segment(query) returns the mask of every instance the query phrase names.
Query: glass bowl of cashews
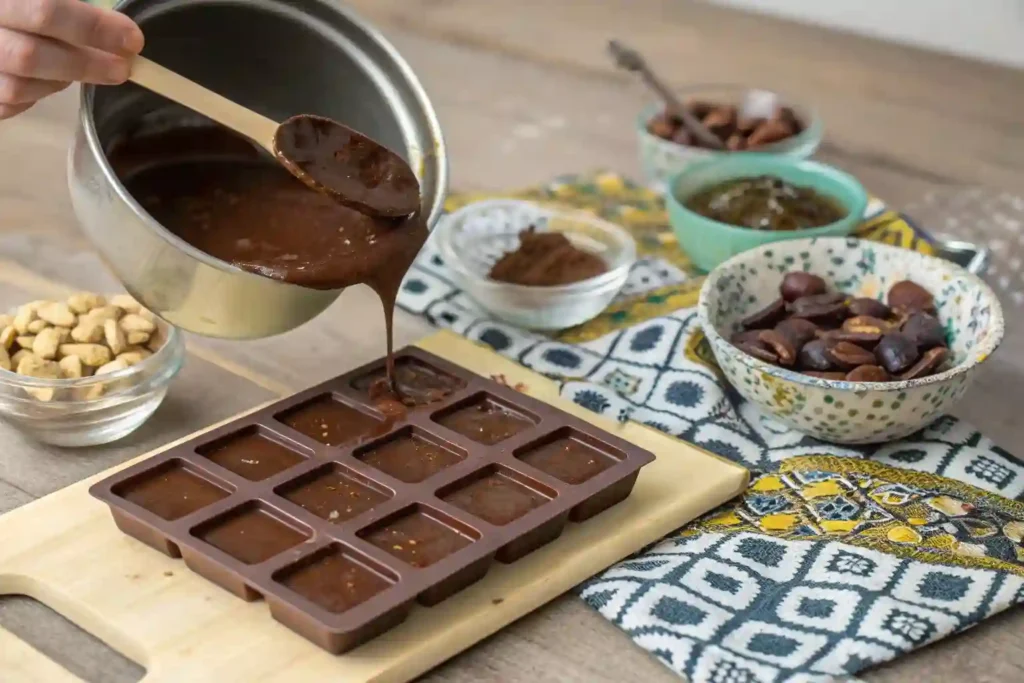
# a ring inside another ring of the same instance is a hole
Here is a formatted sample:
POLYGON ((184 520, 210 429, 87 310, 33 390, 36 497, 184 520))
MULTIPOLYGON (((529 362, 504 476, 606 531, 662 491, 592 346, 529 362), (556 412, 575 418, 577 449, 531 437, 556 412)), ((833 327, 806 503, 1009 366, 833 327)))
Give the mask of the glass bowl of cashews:
POLYGON ((78 292, 62 300, 31 301, 0 317, 0 417, 37 441, 63 447, 82 447, 112 442, 133 432, 157 409, 166 394, 168 385, 183 365, 185 350, 181 334, 126 294, 107 296, 90 292, 78 292))

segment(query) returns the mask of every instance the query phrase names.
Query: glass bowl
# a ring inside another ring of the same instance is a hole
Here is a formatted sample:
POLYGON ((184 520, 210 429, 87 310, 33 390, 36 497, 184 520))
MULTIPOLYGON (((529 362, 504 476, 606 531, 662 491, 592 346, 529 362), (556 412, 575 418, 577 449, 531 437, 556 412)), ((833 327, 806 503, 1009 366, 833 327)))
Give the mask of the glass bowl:
MULTIPOLYGON (((755 151, 715 151, 665 140, 648 132, 647 123, 664 108, 661 103, 648 105, 640 114, 635 122, 642 170, 649 185, 658 191, 665 192, 670 178, 694 162, 710 158, 759 154, 767 154, 799 159, 806 159, 812 156, 819 146, 823 137, 823 123, 817 112, 811 107, 795 101, 781 93, 769 90, 775 94, 783 106, 790 107, 805 124, 804 130, 799 134, 782 141, 759 148, 755 151)), ((739 105, 747 93, 766 90, 738 85, 696 85, 675 91, 682 101, 696 100, 739 105)))
POLYGON ((142 361, 125 369, 98 376, 75 379, 39 379, 0 369, 0 417, 27 435, 41 442, 63 447, 82 447, 108 443, 122 438, 141 426, 162 402, 170 382, 183 365, 185 350, 182 335, 172 327, 161 321, 157 323, 166 336, 166 341, 155 353, 142 361))
POLYGON ((554 209, 519 200, 487 200, 470 204, 443 218, 435 230, 439 250, 461 288, 482 307, 498 318, 515 326, 542 331, 555 331, 579 325, 593 318, 603 311, 621 290, 636 259, 636 246, 632 237, 625 229, 582 211, 554 209), (519 246, 519 233, 532 226, 539 231, 558 231, 563 233, 578 247, 598 255, 608 264, 609 270, 604 274, 572 284, 548 287, 519 285, 495 281, 489 278, 489 272, 496 261, 519 246))
POLYGON ((867 193, 859 181, 847 173, 818 162, 773 155, 748 153, 712 158, 693 165, 669 179, 666 203, 670 225, 680 245, 698 269, 708 272, 734 255, 765 244, 803 238, 847 236, 855 230, 863 219, 869 200, 867 193), (846 212, 840 220, 818 227, 781 231, 752 229, 720 222, 706 217, 688 208, 684 202, 698 192, 730 180, 763 176, 774 176, 798 186, 810 188, 836 201, 846 212))

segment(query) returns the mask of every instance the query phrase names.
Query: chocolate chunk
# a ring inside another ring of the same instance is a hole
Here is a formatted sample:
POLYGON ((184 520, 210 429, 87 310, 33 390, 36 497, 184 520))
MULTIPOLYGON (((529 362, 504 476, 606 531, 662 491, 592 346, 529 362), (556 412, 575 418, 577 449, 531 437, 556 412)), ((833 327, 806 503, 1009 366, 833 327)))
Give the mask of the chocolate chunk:
POLYGON ((737 121, 736 127, 738 132, 748 136, 751 133, 766 120, 762 118, 744 117, 740 117, 737 121))
POLYGON ((787 336, 775 330, 763 330, 759 336, 759 340, 764 344, 768 345, 777 357, 780 365, 787 366, 792 366, 795 362, 798 349, 787 336))
POLYGON ((920 355, 916 344, 903 334, 899 333, 891 333, 884 336, 875 348, 874 356, 878 363, 894 376, 906 371, 917 361, 920 355))
POLYGON ((844 321, 841 328, 844 332, 859 333, 880 336, 895 330, 890 323, 882 319, 864 315, 849 318, 844 321))
POLYGON ((819 328, 813 323, 807 320, 799 318, 790 318, 780 322, 775 326, 775 330, 787 338, 797 350, 798 349, 814 338, 819 328))
POLYGON ((796 271, 785 274, 780 287, 781 294, 788 303, 804 297, 825 294, 827 290, 827 285, 824 279, 811 273, 800 271, 796 271))
POLYGON ((770 350, 766 349, 763 345, 750 343, 737 344, 737 348, 745 353, 759 360, 775 365, 779 365, 779 359, 777 355, 770 350))
POLYGON ((821 371, 826 371, 833 368, 833 363, 828 353, 828 343, 820 339, 816 339, 808 342, 801 348, 798 357, 800 367, 808 370, 821 371))
POLYGON ((788 307, 793 316, 812 320, 817 322, 834 321, 844 320, 848 311, 846 304, 846 297, 839 293, 825 293, 817 295, 802 297, 791 302, 788 307))
POLYGON ((731 336, 730 341, 733 345, 737 346, 750 343, 761 346, 764 346, 759 338, 761 330, 746 330, 735 333, 731 336))
POLYGON ((888 305, 895 309, 900 309, 910 312, 922 311, 927 312, 935 312, 934 299, 931 293, 913 281, 905 280, 892 285, 888 294, 888 305))
POLYGON ((925 352, 917 362, 908 370, 899 377, 903 380, 911 380, 933 374, 939 369, 946 360, 949 354, 948 350, 945 347, 937 346, 925 352))
POLYGON ((686 102, 685 106, 697 119, 703 119, 713 109, 718 105, 705 101, 699 100, 693 100, 686 102))
POLYGON ((817 334, 819 338, 831 343, 844 342, 855 344, 864 348, 873 349, 883 335, 875 333, 853 332, 848 332, 841 329, 835 330, 820 330, 817 334))
POLYGON ((764 308, 741 321, 741 325, 747 329, 760 329, 772 327, 784 317, 786 310, 786 303, 784 299, 779 298, 764 308))
POLYGON ((867 364, 873 364, 875 360, 874 354, 858 345, 845 341, 841 341, 828 346, 827 351, 829 357, 836 366, 846 369, 850 369, 867 364))
POLYGON ((735 106, 729 105, 723 105, 717 107, 709 112, 702 120, 703 125, 718 137, 725 140, 735 132, 737 117, 737 110, 735 106))
POLYGON ((676 127, 671 119, 663 113, 656 116, 649 121, 647 125, 648 132, 655 136, 668 140, 671 140, 675 132, 676 127))
POLYGON ((890 308, 884 303, 875 299, 864 297, 858 297, 851 300, 848 305, 851 315, 856 316, 870 316, 876 318, 885 319, 889 317, 891 313, 890 308))
POLYGON ((729 136, 726 142, 726 149, 733 151, 743 151, 746 147, 746 141, 742 134, 737 132, 729 136))
POLYGON ((901 328, 901 332, 906 336, 923 351, 934 347, 947 345, 946 335, 943 326, 934 316, 921 312, 916 312, 911 315, 901 328))
POLYGON ((885 382, 890 380, 890 376, 885 369, 877 365, 861 365, 848 373, 845 378, 847 381, 862 382, 885 382))
POLYGON ((785 121, 779 120, 768 120, 757 127, 748 139, 748 146, 752 148, 777 142, 792 136, 794 132, 792 125, 785 121))

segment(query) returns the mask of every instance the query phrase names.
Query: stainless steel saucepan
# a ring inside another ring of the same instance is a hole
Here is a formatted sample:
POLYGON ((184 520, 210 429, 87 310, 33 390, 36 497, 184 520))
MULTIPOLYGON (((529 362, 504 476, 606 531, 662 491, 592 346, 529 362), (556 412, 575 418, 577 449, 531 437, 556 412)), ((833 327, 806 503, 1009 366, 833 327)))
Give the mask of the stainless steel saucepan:
MULTIPOLYGON (((447 162, 442 134, 430 101, 409 66, 379 33, 334 0, 125 0, 116 7, 138 21, 146 36, 145 56, 277 121, 299 113, 316 113, 344 122, 403 154, 420 178, 424 213, 432 226, 440 214, 447 187, 447 162)), ((317 291, 286 284, 249 273, 191 247, 158 223, 127 193, 105 156, 119 137, 184 125, 208 125, 201 117, 133 84, 113 87, 83 86, 77 132, 69 160, 69 184, 75 211, 84 231, 131 295, 175 326, 207 336, 241 339, 265 337, 293 329, 319 314, 338 297, 341 291, 317 291)))

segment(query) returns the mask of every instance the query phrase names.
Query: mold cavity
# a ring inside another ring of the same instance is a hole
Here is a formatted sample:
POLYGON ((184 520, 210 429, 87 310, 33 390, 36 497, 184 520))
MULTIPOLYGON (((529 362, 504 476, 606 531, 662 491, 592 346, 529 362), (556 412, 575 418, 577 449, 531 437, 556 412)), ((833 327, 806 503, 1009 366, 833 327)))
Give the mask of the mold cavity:
POLYGON ((480 537, 478 532, 440 512, 422 505, 413 505, 358 533, 361 538, 414 567, 423 568, 434 564, 472 543, 480 537))
POLYGON ((221 438, 197 448, 197 452, 218 465, 251 481, 261 481, 298 464, 306 459, 303 455, 270 438, 255 427, 251 427, 221 438))
POLYGON ((357 516, 388 500, 392 495, 390 491, 374 485, 356 473, 338 464, 330 463, 278 487, 277 493, 293 503, 326 520, 336 523, 341 523, 357 516))
POLYGON ((485 394, 479 394, 454 407, 434 415, 433 420, 439 424, 476 442, 486 445, 494 445, 528 429, 540 421, 536 418, 517 411, 503 402, 485 394))
MULTIPOLYGON (((440 401, 465 386, 465 381, 412 357, 405 356, 397 358, 395 362, 396 380, 402 392, 404 403, 415 405, 424 405, 440 401)), ((391 396, 391 392, 386 380, 386 370, 384 366, 380 366, 354 379, 351 383, 352 388, 373 400, 386 396, 391 396)))
POLYGON ((170 460, 153 469, 132 477, 112 487, 114 494, 168 521, 176 520, 212 504, 230 495, 231 491, 227 487, 213 483, 196 472, 180 460, 170 460))
POLYGON ((246 564, 258 564, 307 540, 310 536, 308 531, 297 528, 258 504, 249 502, 194 528, 192 534, 234 558, 246 564))
POLYGON ((568 484, 580 484, 590 479, 624 459, 624 454, 569 428, 562 428, 517 451, 515 456, 525 463, 568 484))
POLYGON ((329 612, 336 613, 344 612, 368 600, 397 582, 397 577, 391 572, 343 546, 334 544, 276 573, 274 579, 299 595, 329 612))
POLYGON ((405 428, 386 440, 363 448, 354 453, 354 456, 363 462, 403 482, 416 483, 424 480, 464 459, 465 454, 441 445, 427 438, 417 430, 405 428))
POLYGON ((503 526, 523 516, 557 496, 556 492, 541 484, 532 481, 504 467, 491 466, 478 471, 459 481, 442 489, 438 494, 443 500, 495 526, 503 526))
POLYGON ((331 394, 320 396, 277 415, 276 419, 297 431, 313 439, 329 446, 336 446, 370 434, 382 428, 382 421, 336 400, 331 394))

